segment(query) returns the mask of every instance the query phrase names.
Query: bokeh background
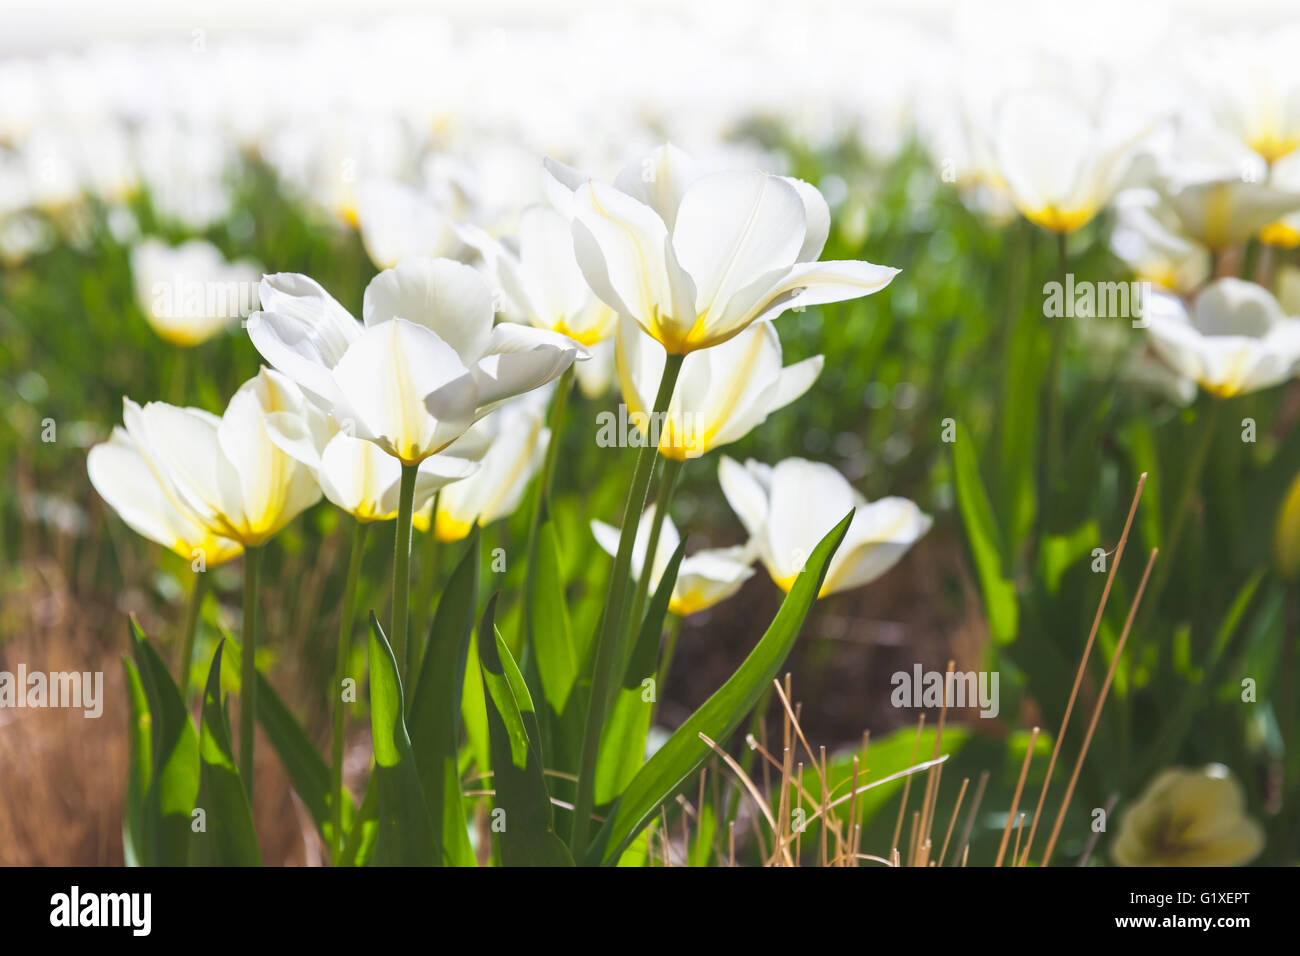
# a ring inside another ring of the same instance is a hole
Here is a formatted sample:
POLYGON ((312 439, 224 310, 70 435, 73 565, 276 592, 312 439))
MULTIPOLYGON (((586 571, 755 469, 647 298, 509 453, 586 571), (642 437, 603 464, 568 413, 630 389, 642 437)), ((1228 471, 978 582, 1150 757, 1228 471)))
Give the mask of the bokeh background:
MULTIPOLYGON (((890 674, 913 667, 1000 670, 1003 705, 995 722, 955 713, 949 781, 989 771, 987 811, 972 836, 972 858, 996 845, 1030 725, 1054 732, 1104 579, 1090 568, 1093 548, 1113 549, 1139 473, 1151 473, 1132 553, 1140 555, 1166 538, 1212 399, 1152 360, 1141 331, 1123 324, 1071 325, 1061 385, 1068 441, 1032 562, 1022 556, 1024 476, 1036 466, 1038 388, 1047 354, 1041 288, 1058 273, 1057 239, 1021 216, 1001 174, 997 122, 1006 97, 1049 88, 1084 104, 1100 129, 1129 122, 1152 137, 1132 153, 1125 188, 1154 189, 1164 162, 1198 161, 1165 132, 1191 122, 1231 129, 1232 89, 1265 68, 1288 118, 1300 103, 1286 5, 1193 3, 476 3, 324 2, 122 5, 19 0, 6 6, 0 51, 0 668, 103 670, 106 713, 96 722, 62 711, 0 711, 0 863, 120 863, 126 715, 121 666, 128 612, 174 653, 191 578, 184 562, 135 537, 91 490, 85 452, 120 420, 122 395, 220 409, 260 362, 238 321, 193 349, 166 342, 148 322, 139 246, 199 239, 254 271, 309 273, 356 313, 365 284, 395 249, 467 257, 451 222, 508 235, 521 208, 541 200, 540 159, 548 155, 608 180, 624 162, 667 140, 716 165, 757 166, 817 183, 833 209, 826 258, 862 258, 903 270, 888 289, 864 300, 789 314, 778 323, 787 362, 823 353, 827 366, 814 389, 726 452, 770 462, 795 455, 833 463, 868 499, 903 494, 935 517, 934 529, 880 582, 818 603, 789 664, 806 734, 833 749, 909 733, 917 713, 890 706, 890 674), (1018 632, 995 641, 940 422, 957 419, 977 447, 1009 578, 1022 608, 1018 632)), ((1185 501, 1193 516, 1163 588, 1131 642, 1075 797, 1080 813, 1134 799, 1162 766, 1227 764, 1268 835, 1261 862, 1295 862, 1297 847, 1296 595, 1275 555, 1284 496, 1300 467, 1300 389, 1292 382, 1239 398, 1219 418, 1207 467, 1185 501), (1241 443, 1235 421, 1256 419, 1260 440, 1241 443), (1243 675, 1260 682, 1256 704, 1239 701, 1243 675)), ((322 503, 280 535, 269 559, 263 669, 322 743, 329 732, 325 699, 346 551, 338 513, 322 503)), ((596 413, 619 402, 614 387, 576 400, 558 467, 556 512, 573 592, 599 594, 607 563, 585 527, 590 515, 616 524, 627 479, 595 447, 596 413)), ((674 728, 735 668, 775 612, 782 595, 761 572, 733 600, 685 620, 658 719, 674 728)), ((267 862, 318 863, 322 853, 269 748, 262 748, 256 820, 267 862)), ((1132 226, 1113 205, 1068 239, 1071 270, 1095 281, 1149 278, 1132 226)), ((737 544, 743 532, 720 495, 715 455, 687 467, 673 517, 695 547, 737 544)), ((1292 245, 1252 238, 1213 262, 1220 275, 1249 275, 1276 292, 1288 316, 1299 312, 1292 245)), ((196 659, 239 620, 238 567, 217 568, 196 659)), ((1142 567, 1130 557, 1098 642, 1109 657, 1142 567)), ((368 556, 359 605, 385 614, 390 558, 378 547, 368 556)), ((489 528, 488 546, 514 547, 527 532, 522 512, 489 528)), ((1083 688, 1086 714, 1106 669, 1100 660, 1083 688)), ((1063 847, 1077 857, 1088 835, 1085 820, 1063 847)))

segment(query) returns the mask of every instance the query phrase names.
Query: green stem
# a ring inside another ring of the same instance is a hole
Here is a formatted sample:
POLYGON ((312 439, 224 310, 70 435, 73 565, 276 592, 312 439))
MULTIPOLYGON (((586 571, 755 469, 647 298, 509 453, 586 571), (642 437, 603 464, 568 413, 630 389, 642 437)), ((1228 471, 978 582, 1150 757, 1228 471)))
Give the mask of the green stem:
POLYGON ((351 635, 354 622, 357 583, 363 554, 367 524, 357 521, 354 526, 341 608, 339 634, 336 652, 336 666, 332 691, 333 697, 333 817, 334 827, 332 860, 337 866, 342 854, 343 844, 343 770, 346 706, 342 696, 342 684, 346 677, 351 647, 351 635))
POLYGON ((666 617, 666 633, 662 654, 657 673, 657 684, 655 690, 655 701, 652 706, 651 721, 652 726, 658 710, 659 702, 663 700, 664 689, 674 658, 682 626, 683 618, 670 612, 666 617))
POLYGON ((198 622, 207 587, 207 576, 205 571, 195 572, 194 583, 188 600, 180 663, 180 692, 182 700, 188 705, 191 682, 191 676, 194 648, 198 622))
MULTIPOLYGON (((685 461, 672 458, 665 458, 662 465, 655 500, 655 509, 648 539, 642 571, 636 583, 630 619, 631 626, 638 634, 648 594, 651 572, 655 565, 663 526, 670 509, 673 495, 685 461)), ((620 662, 619 672, 626 662, 620 662)))
POLYGON ((413 668, 407 638, 409 619, 409 598, 410 582, 409 575, 413 506, 418 464, 402 464, 399 507, 396 525, 394 556, 394 572, 392 596, 391 645, 398 666, 405 668, 402 675, 403 686, 408 687, 407 678, 413 668))
MULTIPOLYGON (((571 838, 571 847, 574 859, 580 861, 585 854, 591 813, 594 802, 595 769, 602 727, 608 715, 615 664, 624 659, 627 586, 636 531, 644 505, 657 450, 647 442, 638 452, 623 516, 618 549, 608 585, 607 595, 597 638, 592 690, 589 700, 581 749, 580 767, 571 838)), ((653 408, 654 415, 659 416, 667 409, 685 356, 669 354, 653 408)))
MULTIPOLYGON (((1037 511, 1040 529, 1046 524, 1052 491, 1055 485, 1061 447, 1060 372, 1066 329, 1066 320, 1059 316, 1052 320, 1050 354, 1045 386, 1044 456, 1040 462, 1037 511)), ((1068 270, 1067 236, 1063 233, 1056 233, 1058 277, 1064 289, 1068 270)), ((1041 531, 1037 538, 1041 540, 1041 531)))
POLYGON ((254 744, 256 717, 256 677, 255 656, 257 644, 259 574, 262 554, 261 547, 246 546, 244 560, 243 625, 243 643, 241 655, 240 769, 250 806, 253 800, 254 744))

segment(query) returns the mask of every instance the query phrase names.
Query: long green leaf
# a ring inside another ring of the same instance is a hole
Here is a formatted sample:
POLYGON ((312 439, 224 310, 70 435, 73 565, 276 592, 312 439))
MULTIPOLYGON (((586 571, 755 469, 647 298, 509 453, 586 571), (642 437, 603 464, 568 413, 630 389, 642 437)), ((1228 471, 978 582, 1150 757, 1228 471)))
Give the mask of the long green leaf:
POLYGON ((1015 640, 1018 626, 1018 604, 1013 584, 1004 573, 1002 565, 1000 536, 982 480, 972 440, 965 428, 958 423, 953 444, 953 458, 956 493, 974 560, 993 634, 1001 645, 1015 640))
POLYGON ((791 588, 770 627, 732 677, 699 708, 645 764, 610 811, 605 822, 591 844, 584 862, 589 865, 614 863, 665 800, 671 798, 712 753, 700 736, 701 732, 719 743, 728 737, 756 705, 789 654, 823 582, 828 565, 854 516, 851 511, 819 543, 791 588))
POLYGON ((543 695, 554 714, 564 713, 579 670, 579 664, 568 612, 557 536, 553 521, 549 518, 540 526, 533 570, 534 599, 531 604, 531 633, 543 695))
POLYGON ((648 678, 657 683, 660 647, 663 625, 686 544, 684 537, 668 563, 650 603, 609 718, 602 732, 597 768, 595 791, 597 807, 609 803, 623 791, 645 761, 645 745, 654 709, 655 696, 646 701, 642 682, 648 678))
POLYGON ((148 699, 137 667, 130 657, 123 655, 123 662, 126 679, 129 709, 128 733, 130 748, 123 828, 124 863, 129 866, 138 866, 153 862, 153 848, 148 842, 145 799, 152 775, 152 743, 151 720, 148 699))
POLYGON ((460 731, 460 713, 468 650, 473 629, 477 600, 480 557, 480 531, 477 524, 469 535, 466 550, 442 594, 432 625, 412 700, 410 715, 410 733, 421 784, 435 828, 436 856, 452 865, 471 866, 475 864, 460 787, 457 760, 460 731))
POLYGON ((180 694, 163 661, 145 637, 135 620, 131 619, 130 630, 135 660, 148 701, 151 724, 153 766, 145 799, 145 828, 151 832, 148 840, 153 849, 153 863, 164 865, 185 865, 189 862, 192 815, 199 789, 199 745, 198 736, 180 694))
POLYGON ((493 829, 502 863, 507 866, 570 866, 574 863, 566 846, 555 832, 553 810, 543 774, 537 721, 530 694, 505 642, 495 628, 494 618, 496 598, 494 594, 485 610, 479 630, 479 662, 489 704, 487 711, 493 770, 494 804, 493 829))
POLYGON ((200 745, 201 783, 197 806, 204 811, 205 827, 195 842, 196 861, 206 865, 229 866, 261 865, 261 859, 246 793, 234 759, 228 720, 220 684, 221 663, 224 640, 215 651, 203 697, 200 745))
POLYGON ((370 616, 370 635, 368 651, 370 682, 370 703, 378 808, 374 862, 381 865, 427 865, 440 862, 436 830, 432 823, 410 740, 404 720, 404 696, 394 654, 373 612, 370 616))

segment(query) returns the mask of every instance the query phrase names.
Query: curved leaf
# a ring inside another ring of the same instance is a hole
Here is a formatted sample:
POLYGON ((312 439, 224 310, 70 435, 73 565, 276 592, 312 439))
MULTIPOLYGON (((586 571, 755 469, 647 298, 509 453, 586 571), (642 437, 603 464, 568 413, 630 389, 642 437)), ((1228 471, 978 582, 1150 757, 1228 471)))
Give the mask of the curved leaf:
POLYGON ((197 806, 205 812, 205 828, 195 840, 196 861, 205 865, 236 866, 260 865, 261 859, 247 796, 234 759, 228 720, 220 684, 221 662, 224 645, 224 640, 217 645, 209 672, 203 698, 200 744, 201 783, 197 806))
POLYGON ((762 697, 791 650, 821 586, 829 563, 853 517, 852 510, 819 543, 791 588, 769 628, 733 676, 698 709, 642 767, 616 803, 588 849, 584 862, 589 865, 614 863, 651 818, 662 802, 671 797, 713 752, 698 736, 702 733, 722 742, 734 731, 762 697))
POLYGON ((493 828, 503 866, 573 866, 573 859, 555 831, 553 812, 543 773, 537 723, 533 703, 521 674, 494 623, 496 595, 492 596, 485 610, 479 630, 479 663, 489 703, 487 713, 493 770, 494 806, 504 817, 498 830, 496 813, 493 828))
POLYGON ((374 862, 381 865, 427 865, 438 862, 437 841, 404 719, 404 696, 394 654, 373 612, 370 616, 370 635, 368 651, 370 679, 370 703, 378 810, 374 862))

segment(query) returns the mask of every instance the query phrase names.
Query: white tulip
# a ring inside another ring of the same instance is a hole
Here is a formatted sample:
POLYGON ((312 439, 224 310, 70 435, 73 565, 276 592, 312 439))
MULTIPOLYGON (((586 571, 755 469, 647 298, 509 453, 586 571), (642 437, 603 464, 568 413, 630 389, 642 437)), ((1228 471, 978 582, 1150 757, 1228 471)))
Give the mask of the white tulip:
POLYGON ((775 583, 787 593, 818 543, 853 508, 855 514, 828 568, 818 597, 866 585, 887 572, 930 527, 933 520, 908 499, 892 496, 869 503, 832 466, 791 457, 772 467, 749 459, 743 466, 724 455, 719 464, 719 479, 724 495, 751 537, 751 542, 775 583))
POLYGON ((371 261, 380 269, 391 268, 409 258, 446 256, 455 254, 461 246, 450 219, 432 197, 418 189, 395 181, 380 180, 363 184, 358 190, 357 209, 358 225, 363 245, 371 261))
POLYGON ((115 427, 109 440, 93 447, 88 456, 87 466, 90 480, 97 492, 132 529, 144 537, 165 547, 187 560, 200 563, 204 570, 238 557, 244 549, 240 543, 215 534, 195 517, 181 501, 171 476, 155 458, 146 455, 133 432, 139 434, 143 426, 141 408, 128 398, 124 398, 124 427, 115 427))
POLYGON ((191 346, 207 341, 236 319, 249 313, 256 305, 256 288, 262 273, 260 266, 246 259, 227 263, 218 248, 204 240, 194 239, 173 247, 151 237, 133 247, 130 260, 137 300, 151 326, 163 339, 176 345, 191 346))
POLYGON ((541 206, 530 206, 519 217, 517 240, 508 242, 495 239, 482 230, 472 226, 460 227, 462 238, 482 254, 487 273, 501 293, 503 314, 509 319, 565 335, 585 346, 592 346, 611 337, 615 330, 615 313, 591 292, 575 257, 569 222, 555 210, 541 206))
MULTIPOLYGON (((703 550, 682 558, 667 609, 674 614, 683 616, 707 609, 733 595, 752 575, 753 552, 745 546, 703 550)), ((655 556, 650 569, 649 592, 656 591, 670 559, 680 544, 680 535, 669 516, 665 515, 655 556)), ((633 579, 639 581, 644 568, 647 549, 656 507, 652 504, 643 514, 638 525, 633 548, 631 569, 633 579)), ((592 533, 600 547, 612 556, 617 554, 620 530, 594 519, 591 523, 592 533)))
POLYGON ((1192 127, 1181 130, 1169 142, 1161 161, 1158 185, 1164 204, 1175 217, 1181 234, 1216 252, 1243 243, 1267 226, 1300 208, 1300 191, 1294 183, 1281 178, 1270 180, 1268 167, 1264 160, 1217 129, 1192 127))
MULTIPOLYGON (((476 524, 485 525, 512 514, 519 505, 529 483, 541 468, 552 435, 543 423, 543 407, 529 396, 508 403, 473 426, 467 434, 450 448, 448 453, 478 458, 478 471, 471 478, 451 484, 440 492, 436 500, 437 513, 433 521, 435 535, 439 541, 448 542, 464 539, 476 524)), ((428 531, 433 501, 414 513, 413 524, 421 531, 428 531)))
POLYGON ((1149 189, 1127 189, 1118 194, 1115 200, 1117 219, 1110 241, 1111 250, 1130 267, 1139 280, 1180 292, 1188 291, 1201 285, 1207 276, 1209 263, 1206 249, 1178 234, 1178 219, 1162 206, 1159 194, 1149 189))
POLYGON ((1128 123, 1114 122, 1108 111, 1091 111, 1072 96, 1046 87, 1014 93, 1001 103, 996 120, 994 146, 1002 178, 1021 214, 1034 223, 1056 233, 1071 233, 1091 221, 1105 205, 1122 182, 1140 135, 1128 123))
POLYGON ((304 417, 312 414, 301 392, 286 378, 265 367, 236 391, 221 418, 199 409, 150 402, 142 410, 128 404, 126 415, 127 429, 156 473, 167 476, 179 504, 192 519, 213 533, 252 547, 262 544, 320 498, 321 492, 312 470, 286 453, 272 440, 266 419, 281 411, 304 417))
POLYGON ((774 412, 806 393, 820 373, 824 358, 819 355, 783 368, 781 343, 772 321, 759 321, 725 343, 686 357, 667 412, 656 422, 650 420, 651 405, 666 363, 666 351, 631 319, 622 317, 616 349, 616 368, 630 420, 657 442, 661 455, 679 460, 698 457, 715 448, 740 439, 774 412))
POLYGON ((1227 277, 1210 284, 1198 295, 1190 313, 1179 299, 1164 292, 1151 295, 1146 307, 1147 332, 1157 353, 1176 372, 1197 382, 1205 391, 1222 398, 1268 388, 1294 376, 1300 363, 1300 318, 1287 317, 1273 296, 1255 284, 1227 277))
POLYGON ((296 273, 265 276, 260 293, 265 310, 249 317, 249 334, 255 346, 270 363, 292 379, 349 434, 373 443, 405 464, 415 464, 449 446, 478 419, 506 400, 556 379, 585 350, 564 336, 507 322, 493 327, 492 293, 485 279, 469 266, 448 259, 413 259, 378 274, 365 290, 362 325, 314 281, 296 273))
POLYGON ((629 316, 673 354, 683 354, 723 343, 757 321, 776 317, 788 309, 862 297, 886 286, 899 270, 860 261, 817 261, 829 232, 829 208, 819 192, 808 183, 755 171, 718 172, 692 179, 688 161, 679 151, 667 146, 624 170, 612 186, 585 180, 572 169, 550 162, 550 196, 562 213, 571 214, 576 255, 588 284, 601 300, 622 315, 629 316))

